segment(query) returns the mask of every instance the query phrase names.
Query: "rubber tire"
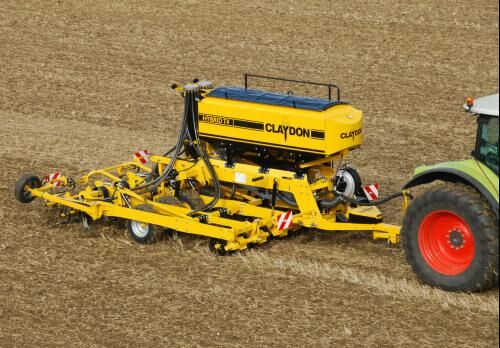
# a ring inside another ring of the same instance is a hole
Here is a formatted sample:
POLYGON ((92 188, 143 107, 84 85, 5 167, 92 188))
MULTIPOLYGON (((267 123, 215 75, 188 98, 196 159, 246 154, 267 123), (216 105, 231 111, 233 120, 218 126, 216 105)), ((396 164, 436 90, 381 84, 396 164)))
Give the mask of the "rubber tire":
POLYGON ((33 174, 25 174, 16 181, 15 185, 14 194, 16 199, 20 202, 25 204, 33 201, 36 197, 31 195, 31 193, 25 191, 25 187, 29 184, 31 188, 39 188, 42 184, 40 178, 33 174))
POLYGON ((196 209, 200 209, 204 207, 204 202, 196 191, 188 189, 184 189, 179 191, 179 199, 182 201, 187 203, 193 210, 196 209))
POLYGON ((355 183, 355 194, 359 193, 357 192, 362 192, 361 185, 362 187, 362 180, 360 175, 358 171, 355 169, 351 167, 349 167, 345 169, 347 172, 351 174, 354 179, 355 183))
MULTIPOLYGON (((151 224, 147 224, 148 226, 148 230, 147 234, 143 237, 141 237, 135 234, 133 228, 133 223, 138 221, 129 220, 127 223, 127 229, 130 236, 137 242, 141 244, 151 244, 158 241, 158 230, 157 226, 151 224)), ((135 209, 142 211, 149 212, 154 212, 153 206, 146 204, 141 205, 137 205, 135 209)))
POLYGON ((404 218, 401 232, 402 244, 407 261, 415 273, 427 284, 451 291, 476 292, 486 290, 498 284, 499 274, 499 244, 498 221, 490 206, 474 188, 461 184, 445 184, 430 189, 412 202, 404 218), (474 256, 472 262, 465 271, 457 275, 451 276, 444 275, 433 270, 423 258, 419 248, 418 235, 421 222, 431 212, 437 210, 449 210, 461 217, 470 227, 474 240, 474 256))
POLYGON ((164 196, 160 198, 159 198, 157 202, 159 203, 166 204, 179 207, 184 207, 182 202, 176 197, 172 196, 164 196))
POLYGON ((202 195, 214 197, 215 195, 215 188, 210 186, 204 186, 200 188, 198 192, 199 192, 200 195, 202 195))
POLYGON ((358 197, 362 197, 366 198, 362 201, 364 202, 369 202, 368 198, 365 193, 363 189, 363 185, 361 177, 359 173, 356 169, 349 167, 345 169, 353 176, 355 183, 355 196, 358 197))
POLYGON ((349 167, 342 169, 342 170, 350 174, 352 177, 354 181, 354 194, 357 196, 364 196, 364 193, 362 189, 362 180, 360 175, 357 170, 351 167, 349 167))

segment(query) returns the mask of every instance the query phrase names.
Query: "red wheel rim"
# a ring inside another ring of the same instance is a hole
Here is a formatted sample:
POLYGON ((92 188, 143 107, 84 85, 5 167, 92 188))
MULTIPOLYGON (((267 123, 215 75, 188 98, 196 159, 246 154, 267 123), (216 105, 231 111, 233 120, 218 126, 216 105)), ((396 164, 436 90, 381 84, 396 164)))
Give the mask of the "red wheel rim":
POLYGON ((447 210, 432 211, 425 217, 420 226, 418 236, 418 240, 419 248, 424 259, 433 270, 444 275, 453 276, 463 273, 470 265, 474 257, 474 238, 471 230, 467 223, 459 216, 452 212, 447 210))

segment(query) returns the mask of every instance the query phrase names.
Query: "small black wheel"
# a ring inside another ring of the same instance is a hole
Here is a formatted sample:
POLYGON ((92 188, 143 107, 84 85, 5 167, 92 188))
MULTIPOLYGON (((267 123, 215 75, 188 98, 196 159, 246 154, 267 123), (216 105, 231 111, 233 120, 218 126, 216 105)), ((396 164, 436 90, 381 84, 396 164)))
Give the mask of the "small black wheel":
POLYGON ((183 205, 181 201, 176 197, 172 196, 162 196, 164 197, 160 197, 157 202, 159 203, 172 205, 174 206, 183 207, 183 205))
POLYGON ((203 208, 205 204, 204 203, 200 196, 196 191, 188 189, 184 189, 179 191, 179 199, 182 201, 187 203, 191 208, 192 209, 199 209, 203 208))
POLYGON ((25 174, 16 181, 14 193, 15 197, 19 202, 24 203, 29 203, 33 201, 36 197, 31 194, 30 189, 38 188, 41 187, 41 180, 36 175, 30 174, 25 174))
MULTIPOLYGON (((156 242, 158 239, 158 230, 157 226, 150 224, 134 220, 130 220, 127 224, 127 228, 130 235, 133 239, 139 243, 144 244, 150 244, 156 242)), ((152 206, 147 204, 137 205, 136 209, 147 212, 155 212, 152 206)))
POLYGON ((404 219, 401 234, 403 247, 408 262, 414 271, 425 283, 451 291, 476 292, 490 288, 498 283, 499 271, 499 247, 498 220, 487 203, 476 190, 471 187, 460 184, 445 184, 431 189, 415 199, 408 209, 404 219))
POLYGON ((227 242, 223 240, 212 238, 209 241, 209 250, 214 254, 220 256, 225 256, 229 255, 230 252, 229 252, 224 248, 227 244, 227 242))

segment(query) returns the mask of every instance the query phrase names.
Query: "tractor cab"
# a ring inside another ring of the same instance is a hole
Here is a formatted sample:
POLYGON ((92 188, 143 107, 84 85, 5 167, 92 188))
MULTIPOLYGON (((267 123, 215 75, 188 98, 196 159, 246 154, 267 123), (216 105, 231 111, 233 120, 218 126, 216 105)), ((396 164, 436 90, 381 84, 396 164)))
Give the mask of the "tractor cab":
POLYGON ((473 157, 483 163, 497 175, 499 174, 499 158, 498 154, 499 132, 499 93, 493 95, 482 97, 475 100, 471 98, 467 98, 467 102, 464 106, 465 110, 477 116, 478 128, 475 148, 472 153, 473 157))

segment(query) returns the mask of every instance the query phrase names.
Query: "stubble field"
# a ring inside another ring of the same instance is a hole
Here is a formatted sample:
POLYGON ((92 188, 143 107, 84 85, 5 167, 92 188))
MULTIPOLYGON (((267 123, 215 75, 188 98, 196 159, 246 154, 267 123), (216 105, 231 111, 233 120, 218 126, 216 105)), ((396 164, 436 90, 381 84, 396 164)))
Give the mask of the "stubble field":
MULTIPOLYGON (((324 234, 311 231, 224 259, 209 254, 206 239, 186 237, 145 247, 130 242, 122 225, 97 225, 89 232, 80 225, 53 227, 46 225, 50 212, 39 203, 22 205, 13 199, 14 180, 26 171, 43 175, 58 169, 72 176, 129 159, 134 151, 144 149, 160 153, 174 143, 182 111, 182 100, 168 88, 172 82, 184 82, 196 77, 210 79, 217 85, 241 85, 243 72, 336 83, 342 87, 344 98, 364 111, 365 147, 352 155, 351 164, 359 169, 365 181, 380 183, 383 194, 399 189, 418 164, 467 158, 474 142, 475 122, 460 110, 465 96, 490 94, 498 90, 498 3, 494 1, 268 1, 26 1, 0 0, 0 218, 0 346, 86 346, 249 347, 406 346, 498 346, 498 288, 476 295, 449 293, 420 284, 405 261, 402 251, 362 236, 324 234)), ((400 223, 401 213, 397 202, 383 208, 389 222, 400 223)))

